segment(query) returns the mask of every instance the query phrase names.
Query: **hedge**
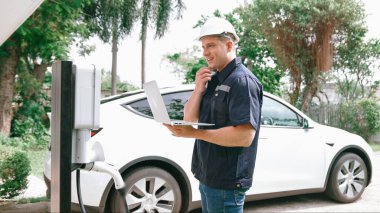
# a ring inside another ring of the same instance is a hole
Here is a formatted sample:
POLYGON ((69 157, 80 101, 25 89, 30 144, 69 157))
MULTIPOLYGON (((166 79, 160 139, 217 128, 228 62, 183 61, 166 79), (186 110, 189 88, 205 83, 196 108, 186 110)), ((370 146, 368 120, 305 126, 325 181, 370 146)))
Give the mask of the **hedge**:
POLYGON ((12 147, 6 146, 0 144, 0 198, 10 199, 22 194, 27 187, 28 186, 28 182, 27 178, 30 173, 31 169, 30 162, 25 152, 21 151, 18 149, 12 147))

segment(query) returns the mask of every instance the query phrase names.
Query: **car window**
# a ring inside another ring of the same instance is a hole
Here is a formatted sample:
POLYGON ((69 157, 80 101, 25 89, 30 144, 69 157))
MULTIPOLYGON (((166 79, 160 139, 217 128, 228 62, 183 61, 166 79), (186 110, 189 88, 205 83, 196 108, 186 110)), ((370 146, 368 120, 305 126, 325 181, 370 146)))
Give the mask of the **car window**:
POLYGON ((264 96, 262 109, 261 124, 263 125, 278 126, 297 127, 301 127, 302 125, 302 117, 292 110, 286 106, 279 102, 273 99, 264 96))
MULTIPOLYGON (((179 120, 183 120, 183 112, 184 106, 191 94, 191 91, 187 91, 183 92, 171 93, 162 95, 170 118, 172 119, 179 120)), ((152 113, 149 106, 147 99, 146 98, 129 104, 127 104, 135 110, 147 116, 153 117, 152 113)))

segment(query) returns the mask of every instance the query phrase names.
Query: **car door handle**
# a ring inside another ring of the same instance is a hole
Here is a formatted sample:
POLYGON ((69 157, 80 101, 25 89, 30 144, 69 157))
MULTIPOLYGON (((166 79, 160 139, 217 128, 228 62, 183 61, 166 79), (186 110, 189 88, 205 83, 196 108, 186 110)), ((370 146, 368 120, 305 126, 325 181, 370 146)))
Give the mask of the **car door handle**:
POLYGON ((268 139, 267 137, 259 137, 259 140, 268 139))

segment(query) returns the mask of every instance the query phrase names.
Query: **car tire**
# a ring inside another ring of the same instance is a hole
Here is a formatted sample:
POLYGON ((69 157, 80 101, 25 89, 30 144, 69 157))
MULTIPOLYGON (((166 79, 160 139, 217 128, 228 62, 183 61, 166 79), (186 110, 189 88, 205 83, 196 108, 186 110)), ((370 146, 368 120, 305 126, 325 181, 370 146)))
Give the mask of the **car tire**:
POLYGON ((368 173, 367 168, 364 161, 357 155, 353 153, 344 153, 338 160, 334 165, 330 175, 326 191, 327 195, 334 200, 343 203, 348 203, 353 202, 359 198, 363 193, 368 181, 368 173))
MULTIPOLYGON (((175 178, 169 172, 157 167, 140 167, 125 174, 123 177, 126 187, 126 197, 130 213, 137 212, 181 212, 182 198, 180 187, 175 178)), ((118 193, 112 193, 110 204, 111 212, 125 212, 123 201, 118 193)))

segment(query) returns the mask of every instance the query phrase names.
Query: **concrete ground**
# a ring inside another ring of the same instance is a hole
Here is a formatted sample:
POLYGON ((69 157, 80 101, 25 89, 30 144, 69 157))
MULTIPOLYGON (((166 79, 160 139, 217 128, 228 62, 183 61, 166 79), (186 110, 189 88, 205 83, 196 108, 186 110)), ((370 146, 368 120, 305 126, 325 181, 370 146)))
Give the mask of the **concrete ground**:
POLYGON ((41 178, 31 175, 29 176, 28 177, 28 187, 26 191, 21 195, 16 198, 16 199, 27 198, 38 197, 42 197, 46 196, 46 190, 47 188, 45 182, 41 178))

